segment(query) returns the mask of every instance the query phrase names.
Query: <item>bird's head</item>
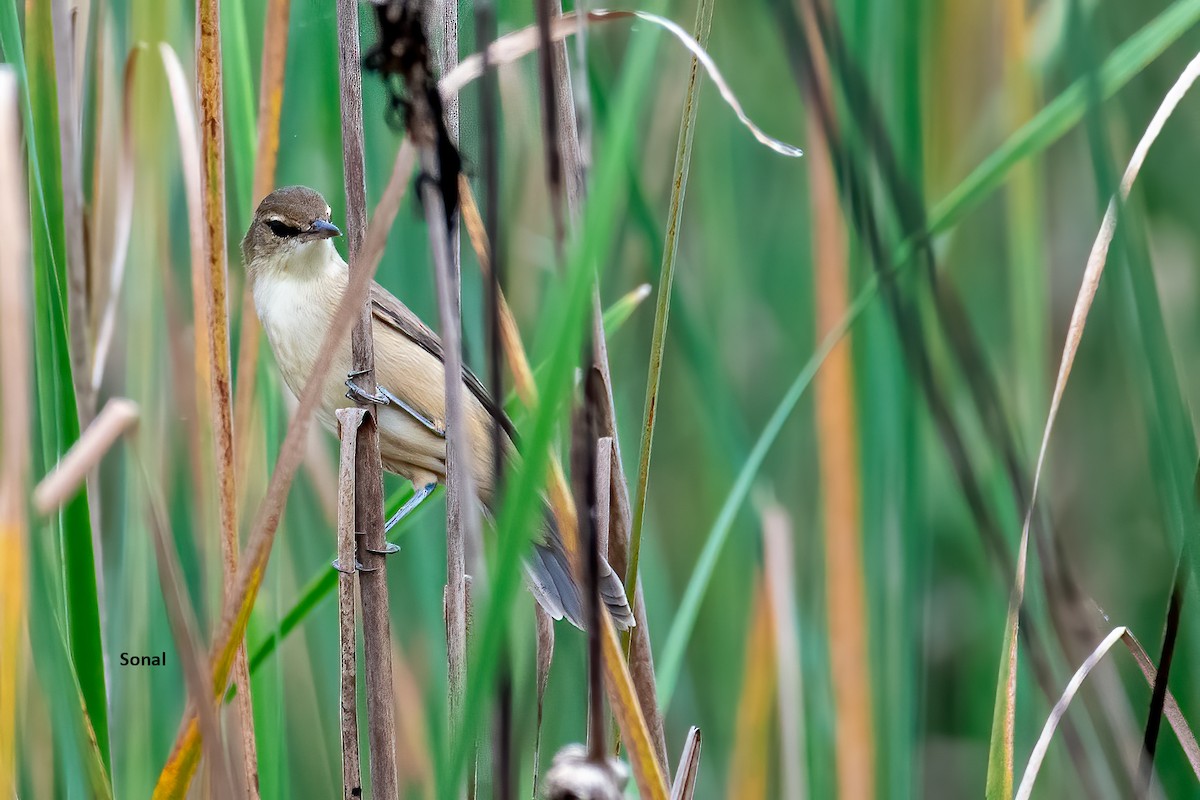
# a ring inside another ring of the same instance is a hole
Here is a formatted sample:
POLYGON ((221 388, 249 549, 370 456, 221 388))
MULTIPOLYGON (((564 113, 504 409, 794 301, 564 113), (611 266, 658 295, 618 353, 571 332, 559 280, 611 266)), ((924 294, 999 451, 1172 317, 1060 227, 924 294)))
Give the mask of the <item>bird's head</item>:
POLYGON ((330 222, 331 209, 321 194, 314 190, 303 186, 290 186, 277 189, 262 200, 257 209, 252 222, 242 242, 243 257, 247 268, 252 274, 267 269, 298 270, 308 263, 321 263, 325 261, 332 246, 328 240, 341 234, 340 230, 330 222))

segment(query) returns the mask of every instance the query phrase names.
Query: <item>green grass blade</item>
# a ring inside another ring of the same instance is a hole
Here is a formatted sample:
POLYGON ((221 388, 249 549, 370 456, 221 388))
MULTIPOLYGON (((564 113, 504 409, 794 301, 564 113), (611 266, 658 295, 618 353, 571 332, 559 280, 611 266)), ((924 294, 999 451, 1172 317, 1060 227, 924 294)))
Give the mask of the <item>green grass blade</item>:
MULTIPOLYGON (((697 58, 693 56, 676 151, 667 226, 658 289, 646 387, 636 487, 633 494, 632 523, 625 586, 636 587, 637 583, 650 463, 675 268, 678 252, 679 236, 691 159, 699 90, 703 74, 697 58)), ((700 0, 697 10, 694 37, 702 48, 706 47, 711 24, 714 0, 700 0)), ((627 654, 632 640, 627 634, 624 638, 627 654)), ((631 587, 630 596, 636 603, 636 593, 631 587)))
MULTIPOLYGON (((57 116, 57 93, 49 3, 31 4, 26 21, 29 50, 22 57, 22 43, 14 0, 0 7, 0 45, 11 63, 17 64, 30 166, 31 229, 34 272, 34 334, 38 412, 41 423, 41 472, 53 466, 79 437, 79 422, 69 359, 66 309, 65 246, 57 116)), ((106 773, 111 774, 106 677, 90 516, 86 494, 81 492, 64 507, 51 526, 58 543, 61 578, 60 595, 72 663, 106 773)))

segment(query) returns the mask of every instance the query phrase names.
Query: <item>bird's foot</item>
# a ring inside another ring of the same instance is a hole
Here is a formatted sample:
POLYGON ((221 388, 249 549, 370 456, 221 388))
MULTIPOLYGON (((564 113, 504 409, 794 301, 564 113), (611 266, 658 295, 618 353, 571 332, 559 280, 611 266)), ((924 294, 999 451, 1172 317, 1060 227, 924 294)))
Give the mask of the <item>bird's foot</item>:
POLYGON ((357 403, 363 404, 388 405, 389 401, 388 394, 377 384, 375 393, 366 392, 354 382, 356 378, 364 375, 365 371, 350 372, 345 382, 348 390, 345 396, 349 399, 357 403))

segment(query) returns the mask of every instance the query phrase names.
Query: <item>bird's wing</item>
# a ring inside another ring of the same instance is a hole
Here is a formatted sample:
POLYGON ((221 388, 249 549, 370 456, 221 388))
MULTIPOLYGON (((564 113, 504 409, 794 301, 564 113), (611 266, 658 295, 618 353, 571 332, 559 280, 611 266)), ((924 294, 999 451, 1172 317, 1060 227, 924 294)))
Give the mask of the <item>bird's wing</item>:
MULTIPOLYGON (((444 363, 444 350, 439 337, 399 300, 376 282, 372 282, 370 294, 371 307, 374 320, 396 331, 439 360, 444 363)), ((513 442, 517 442, 516 430, 510 419, 494 402, 478 377, 464 363, 462 373, 464 383, 493 419, 497 420, 513 442)))

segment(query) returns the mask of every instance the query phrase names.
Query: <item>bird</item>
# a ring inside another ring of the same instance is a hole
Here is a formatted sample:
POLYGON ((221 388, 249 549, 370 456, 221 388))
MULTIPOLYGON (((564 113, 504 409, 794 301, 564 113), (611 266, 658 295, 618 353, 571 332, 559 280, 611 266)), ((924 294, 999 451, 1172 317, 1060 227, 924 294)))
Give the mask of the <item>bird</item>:
MULTIPOLYGON (((328 430, 336 430, 335 410, 366 401, 375 403, 382 467, 412 482, 415 494, 388 523, 389 529, 446 479, 445 396, 444 351, 439 337, 397 298, 373 280, 370 290, 377 392, 363 392, 355 383, 348 329, 326 369, 316 416, 328 430)), ((319 192, 304 186, 285 186, 270 193, 260 203, 242 242, 243 259, 258 317, 285 383, 298 398, 317 365, 318 353, 348 283, 349 268, 332 243, 342 233, 331 221, 331 208, 319 192)), ((585 603, 555 521, 543 499, 543 511, 532 549, 524 561, 526 581, 537 603, 554 619, 566 619, 578 628, 585 628, 585 603)), ((517 459, 513 422, 494 403, 478 378, 464 365, 462 375, 468 464, 479 503, 489 512, 494 501, 493 425, 500 423, 506 460, 517 459)), ((599 592, 618 630, 633 627, 634 619, 622 582, 610 565, 601 556, 599 592)))

